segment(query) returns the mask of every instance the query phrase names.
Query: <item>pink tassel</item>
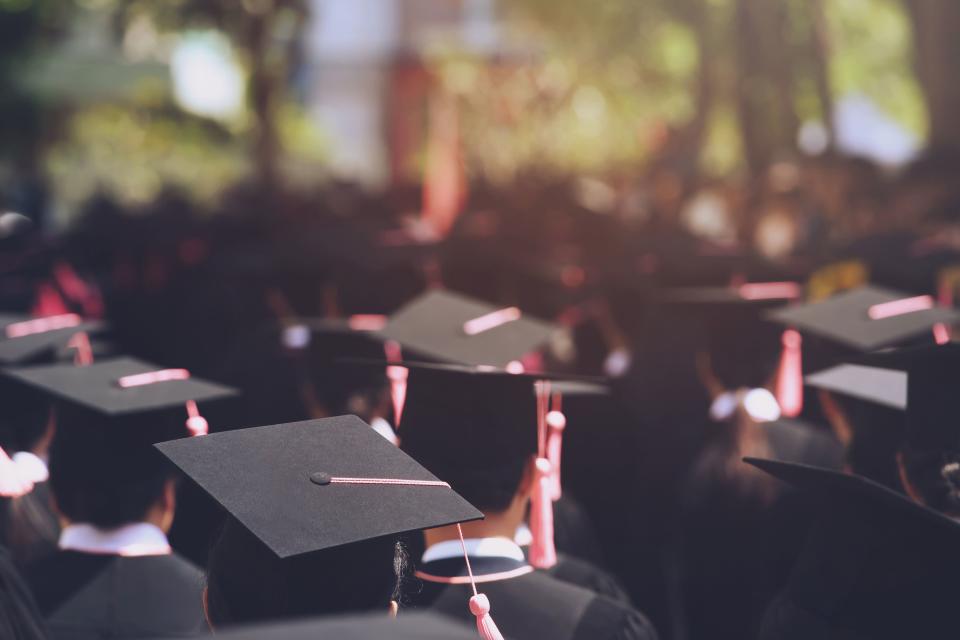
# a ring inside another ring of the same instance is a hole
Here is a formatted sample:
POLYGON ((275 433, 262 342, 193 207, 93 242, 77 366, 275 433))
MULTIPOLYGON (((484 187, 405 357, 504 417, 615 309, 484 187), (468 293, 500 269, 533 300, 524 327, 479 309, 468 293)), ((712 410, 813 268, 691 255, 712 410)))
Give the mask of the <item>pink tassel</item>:
POLYGON ((560 475, 563 432, 566 426, 566 419, 563 413, 558 410, 553 410, 547 414, 546 419, 549 430, 547 442, 547 458, 551 466, 552 472, 550 477, 551 481, 551 487, 550 494, 553 501, 559 500, 562 494, 562 488, 560 475))
POLYGON ((207 435, 209 431, 208 421, 199 413, 198 407, 195 401, 191 400, 186 403, 187 412, 189 417, 186 422, 186 426, 192 436, 198 436, 207 435))
POLYGON ((36 298, 31 313, 35 317, 41 317, 63 315, 70 313, 70 311, 62 297, 53 286, 50 282, 44 282, 37 287, 36 298))
POLYGON ((476 594, 470 598, 469 603, 470 610, 476 618, 478 632, 481 638, 485 640, 503 640, 503 637, 490 614, 490 604, 488 598, 483 594, 476 594))
POLYGON ((477 625, 479 636, 485 640, 504 640, 490 613, 490 604, 488 599, 484 594, 478 593, 468 553, 466 547, 461 525, 456 524, 473 595, 468 602, 471 613, 477 618, 477 625))
MULTIPOLYGON (((402 415, 405 403, 407 388, 408 369, 400 366, 387 366, 386 373, 390 385, 391 399, 394 411, 395 429, 399 430, 402 415)), ((402 362, 402 351, 398 342, 388 341, 383 344, 387 362, 402 362)))
POLYGON ((782 414, 788 417, 796 417, 801 413, 803 406, 803 381, 801 348, 802 340, 800 333, 792 329, 787 329, 783 335, 783 349, 776 384, 776 395, 782 414))
POLYGON ((74 359, 75 366, 87 366, 93 364, 94 358, 91 343, 90 345, 89 337, 86 332, 78 332, 71 337, 66 346, 75 350, 74 359))
POLYGON ((552 486, 551 478, 552 472, 550 461, 545 458, 537 458, 536 463, 536 476, 535 483, 531 498, 530 527, 532 538, 529 553, 529 560, 531 565, 540 569, 547 569, 553 567, 557 561, 556 552, 554 542, 552 486))

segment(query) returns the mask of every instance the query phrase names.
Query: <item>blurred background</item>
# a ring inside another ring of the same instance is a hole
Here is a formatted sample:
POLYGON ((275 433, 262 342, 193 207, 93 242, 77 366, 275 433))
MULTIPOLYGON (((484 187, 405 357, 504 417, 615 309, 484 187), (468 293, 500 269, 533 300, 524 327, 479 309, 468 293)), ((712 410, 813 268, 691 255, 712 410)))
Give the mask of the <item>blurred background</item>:
POLYGON ((589 3, 559 0, 0 0, 0 191, 7 208, 25 214, 52 230, 68 227, 91 197, 107 198, 132 212, 171 190, 205 213, 216 214, 225 193, 243 183, 265 194, 274 215, 285 214, 284 194, 308 193, 337 180, 393 196, 398 212, 431 218, 438 230, 469 201, 470 185, 504 188, 527 172, 577 178, 580 194, 593 207, 628 215, 647 215, 637 185, 653 180, 660 198, 682 197, 710 185, 709 196, 726 200, 755 196, 757 179, 796 180, 802 160, 856 157, 814 190, 821 201, 844 197, 839 191, 869 192, 865 183, 907 163, 928 147, 944 148, 960 140, 960 89, 953 80, 960 10, 952 0, 609 0, 589 3), (438 189, 430 203, 417 191, 425 179, 438 189))
MULTIPOLYGON (((94 346, 189 370, 243 389, 243 399, 224 416, 203 410, 215 428, 271 424, 344 413, 389 415, 382 371, 371 381, 330 367, 342 355, 384 357, 384 344, 359 338, 353 320, 380 322, 420 293, 440 286, 499 306, 513 305, 563 328, 538 368, 616 378, 612 396, 580 413, 585 429, 569 429, 563 461, 565 487, 590 511, 612 569, 666 638, 716 638, 715 630, 753 624, 767 602, 732 549, 797 552, 801 528, 775 516, 773 532, 721 509, 692 524, 682 521, 686 483, 712 445, 729 436, 707 417, 712 400, 699 354, 719 345, 736 366, 777 362, 780 328, 766 344, 754 326, 705 307, 671 309, 669 288, 786 281, 805 284, 805 297, 815 299, 868 282, 952 305, 960 288, 960 1, 948 0, 0 0, 0 311, 43 316, 72 312, 109 320, 111 343, 94 346), (716 569, 717 582, 683 578, 669 561, 680 532, 702 534, 693 568, 716 569), (741 594, 743 608, 730 607, 717 593, 741 594), (377 390, 359 403, 356 390, 377 390), (721 330, 739 328, 734 342, 721 330)), ((803 365, 815 372, 815 342, 806 342, 803 365)), ((739 463, 742 451, 730 447, 720 470, 739 463)), ((564 403, 573 425, 578 408, 564 403)), ((184 549, 201 560, 206 548, 184 549)), ((763 560, 756 573, 779 565, 763 560)))

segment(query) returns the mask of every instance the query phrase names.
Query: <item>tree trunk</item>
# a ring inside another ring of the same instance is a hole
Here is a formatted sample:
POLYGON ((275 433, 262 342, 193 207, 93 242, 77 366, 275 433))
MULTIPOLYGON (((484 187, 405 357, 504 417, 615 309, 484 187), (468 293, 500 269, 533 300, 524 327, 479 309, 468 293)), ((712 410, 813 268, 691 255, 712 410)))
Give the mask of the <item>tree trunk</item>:
POLYGON ((737 0, 735 15, 736 32, 737 88, 738 113, 748 169, 755 174, 762 172, 779 153, 795 150, 795 139, 799 120, 794 105, 792 58, 787 39, 788 17, 782 0, 737 0))
POLYGON ((829 143, 831 150, 835 143, 834 110, 834 96, 830 79, 830 53, 828 27, 826 14, 824 10, 823 0, 806 0, 803 4, 808 11, 810 24, 809 39, 809 44, 811 52, 812 70, 813 79, 820 106, 823 123, 829 135, 829 143))
POLYGON ((275 120, 276 114, 276 99, 278 80, 270 64, 270 41, 274 19, 269 11, 250 15, 247 34, 251 68, 250 73, 249 102, 254 118, 254 136, 252 148, 252 159, 256 177, 263 188, 272 193, 279 188, 279 163, 281 147, 275 120))
POLYGON ((919 81, 925 94, 930 125, 929 140, 932 146, 960 146, 960 85, 957 81, 956 74, 960 60, 960 40, 957 36, 960 31, 960 3, 956 0, 903 0, 914 26, 914 62, 919 81))

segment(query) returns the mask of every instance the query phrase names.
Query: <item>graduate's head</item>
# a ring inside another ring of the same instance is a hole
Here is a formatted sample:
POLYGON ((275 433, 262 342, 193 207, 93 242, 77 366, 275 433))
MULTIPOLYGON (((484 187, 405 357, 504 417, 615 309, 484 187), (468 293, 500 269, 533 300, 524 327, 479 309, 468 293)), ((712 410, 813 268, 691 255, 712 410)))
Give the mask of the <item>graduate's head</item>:
POLYGON ((166 460, 152 447, 153 443, 186 435, 182 417, 168 413, 106 419, 94 412, 74 407, 63 407, 57 411, 59 430, 49 452, 50 485, 57 508, 64 517, 73 522, 81 522, 108 529, 130 523, 148 520, 166 529, 171 525, 175 506, 174 491, 174 471, 166 460))
POLYGON ((482 517, 480 513, 429 472, 354 415, 238 430, 162 443, 156 447, 228 512, 229 518, 209 557, 206 606, 212 626, 277 618, 338 613, 380 608, 385 613, 391 599, 400 600, 399 587, 406 567, 395 543, 401 534, 482 517))
POLYGON ((960 517, 960 424, 956 420, 957 383, 960 378, 960 345, 950 344, 883 353, 873 356, 871 363, 907 371, 906 413, 904 423, 904 437, 897 456, 903 486, 912 497, 931 508, 953 517, 960 517))
POLYGON ((323 550, 291 558, 281 559, 244 526, 229 517, 220 535, 211 549, 206 574, 205 608, 208 621, 213 628, 278 619, 339 614, 368 611, 388 611, 391 599, 402 601, 403 551, 396 537, 387 536, 323 550), (394 574, 395 561, 401 566, 400 577, 394 574))
POLYGON ((191 377, 185 369, 166 369, 130 358, 117 358, 84 366, 58 365, 21 369, 9 374, 22 382, 55 398, 57 433, 49 452, 50 484, 57 507, 68 520, 108 528, 145 520, 164 528, 172 525, 175 497, 172 467, 152 446, 156 443, 185 436, 205 425, 203 418, 190 413, 198 411, 196 402, 232 395, 231 389, 191 377))
POLYGON ((442 368, 422 368, 412 367, 408 378, 407 397, 399 432, 402 449, 486 513, 498 513, 506 510, 529 494, 537 445, 537 405, 531 378, 511 374, 472 372, 442 368))
POLYGON ((44 453, 54 427, 49 400, 39 393, 8 381, 3 381, 0 385, 5 399, 4 406, 0 414, 0 444, 7 452, 26 451, 44 453))

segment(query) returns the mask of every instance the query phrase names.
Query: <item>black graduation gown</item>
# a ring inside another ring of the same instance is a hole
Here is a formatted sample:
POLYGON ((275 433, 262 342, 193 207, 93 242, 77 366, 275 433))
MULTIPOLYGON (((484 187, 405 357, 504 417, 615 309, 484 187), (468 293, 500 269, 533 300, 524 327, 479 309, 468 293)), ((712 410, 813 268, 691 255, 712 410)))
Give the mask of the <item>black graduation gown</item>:
POLYGON ((575 585, 629 606, 631 605, 631 599, 617 579, 610 573, 593 564, 582 559, 558 553, 557 564, 544 571, 560 581, 575 585))
MULTIPOLYGON (((547 638, 554 640, 656 640, 656 631, 645 617, 631 607, 554 578, 547 573, 533 570, 526 564, 510 558, 496 557, 470 557, 474 574, 480 582, 477 589, 490 599, 491 615, 504 637, 513 640, 537 640, 547 638), (512 573, 513 577, 493 578, 497 574, 512 573)), ((422 564, 416 573, 422 584, 420 592, 414 595, 410 604, 417 608, 426 608, 473 625, 476 621, 469 609, 469 599, 472 594, 469 584, 448 584, 440 581, 446 578, 467 576, 463 558, 450 558, 422 564)))
POLYGON ((176 554, 134 557, 82 553, 74 551, 60 551, 30 566, 26 572, 26 579, 47 622, 51 640, 100 640, 104 638, 131 639, 162 637, 186 637, 206 632, 202 601, 202 574, 197 568, 176 554))

